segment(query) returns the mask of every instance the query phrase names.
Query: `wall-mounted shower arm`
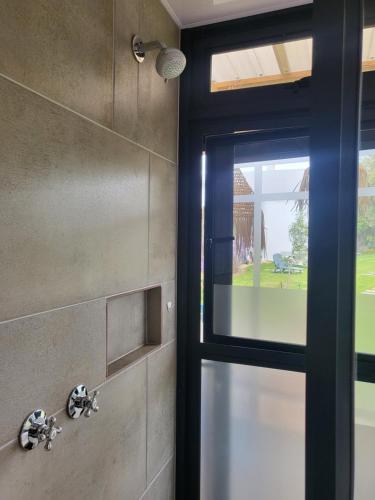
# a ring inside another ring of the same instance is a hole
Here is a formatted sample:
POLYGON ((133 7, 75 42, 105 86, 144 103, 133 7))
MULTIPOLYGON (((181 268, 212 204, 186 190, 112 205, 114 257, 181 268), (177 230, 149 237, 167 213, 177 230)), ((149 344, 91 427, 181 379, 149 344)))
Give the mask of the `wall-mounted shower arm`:
POLYGON ((163 42, 156 40, 157 41, 146 42, 148 43, 139 42, 138 47, 138 48, 140 52, 146 53, 150 51, 160 49, 158 50, 167 48, 167 45, 163 42))

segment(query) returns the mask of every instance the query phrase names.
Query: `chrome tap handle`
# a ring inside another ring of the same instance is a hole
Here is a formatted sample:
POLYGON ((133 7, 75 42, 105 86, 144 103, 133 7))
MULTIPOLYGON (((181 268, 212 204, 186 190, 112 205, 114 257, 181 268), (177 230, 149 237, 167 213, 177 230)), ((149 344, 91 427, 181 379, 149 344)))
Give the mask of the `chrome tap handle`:
POLYGON ((61 433, 62 429, 60 426, 56 426, 56 418, 53 416, 47 418, 45 411, 41 409, 38 409, 28 416, 22 426, 19 435, 19 444, 26 451, 35 449, 41 442, 45 442, 45 449, 49 451, 52 447, 52 442, 56 439, 57 434, 61 433))
POLYGON ((99 395, 99 391, 94 391, 93 395, 92 396, 88 396, 85 406, 85 411, 84 413, 85 417, 90 417, 92 411, 96 413, 97 412, 99 411, 99 407, 97 399, 97 395, 99 395))
POLYGON ((83 414, 87 417, 91 416, 92 412, 99 412, 99 407, 97 397, 99 395, 99 391, 94 391, 91 397, 88 393, 87 387, 81 383, 73 389, 70 394, 68 399, 67 406, 67 411, 70 418, 77 419, 83 414))
POLYGON ((55 439, 56 439, 57 435, 61 433, 62 432, 62 428, 60 426, 56 426, 56 419, 53 415, 47 419, 47 423, 44 433, 43 431, 44 438, 42 439, 46 441, 46 443, 44 447, 49 452, 52 448, 52 444, 55 439))

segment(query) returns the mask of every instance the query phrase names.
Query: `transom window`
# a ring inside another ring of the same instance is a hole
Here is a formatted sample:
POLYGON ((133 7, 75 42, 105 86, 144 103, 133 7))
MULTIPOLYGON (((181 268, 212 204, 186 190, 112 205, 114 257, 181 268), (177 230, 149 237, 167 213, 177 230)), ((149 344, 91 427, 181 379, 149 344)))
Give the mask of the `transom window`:
MULTIPOLYGON (((212 55, 211 72, 211 92, 215 92, 294 82, 311 76, 312 66, 313 43, 312 38, 307 38, 288 42, 268 45, 212 55)), ((375 71, 375 27, 364 29, 363 50, 363 71, 375 71)))

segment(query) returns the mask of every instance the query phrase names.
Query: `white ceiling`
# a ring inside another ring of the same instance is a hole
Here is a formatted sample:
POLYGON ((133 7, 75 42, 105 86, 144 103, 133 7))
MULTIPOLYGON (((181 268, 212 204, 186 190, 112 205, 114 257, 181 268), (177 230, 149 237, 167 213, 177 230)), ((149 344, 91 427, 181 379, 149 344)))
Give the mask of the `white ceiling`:
POLYGON ((180 27, 189 27, 212 23, 261 13, 300 5, 309 3, 313 0, 161 0, 164 5, 180 27))

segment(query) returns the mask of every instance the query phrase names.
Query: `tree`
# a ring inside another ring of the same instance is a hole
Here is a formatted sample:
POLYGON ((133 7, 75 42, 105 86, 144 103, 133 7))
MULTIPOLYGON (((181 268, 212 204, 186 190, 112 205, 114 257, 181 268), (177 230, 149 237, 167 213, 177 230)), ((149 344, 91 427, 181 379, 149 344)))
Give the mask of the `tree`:
POLYGON ((361 162, 362 165, 365 169, 367 173, 367 185, 370 186, 375 186, 375 154, 373 154, 373 155, 365 157, 361 162))
MULTIPOLYGON (((360 198, 358 215, 357 236, 358 250, 361 252, 375 251, 375 199, 371 197, 360 198)), ((365 182, 366 186, 375 186, 375 155, 371 155, 363 159, 361 163, 362 169, 366 177, 365 182)))
POLYGON ((296 211, 296 218, 294 222, 290 225, 289 230, 289 238, 292 244, 292 251, 293 257, 299 260, 306 261, 307 257, 308 245, 308 226, 306 222, 305 215, 305 210, 301 209, 296 211))

